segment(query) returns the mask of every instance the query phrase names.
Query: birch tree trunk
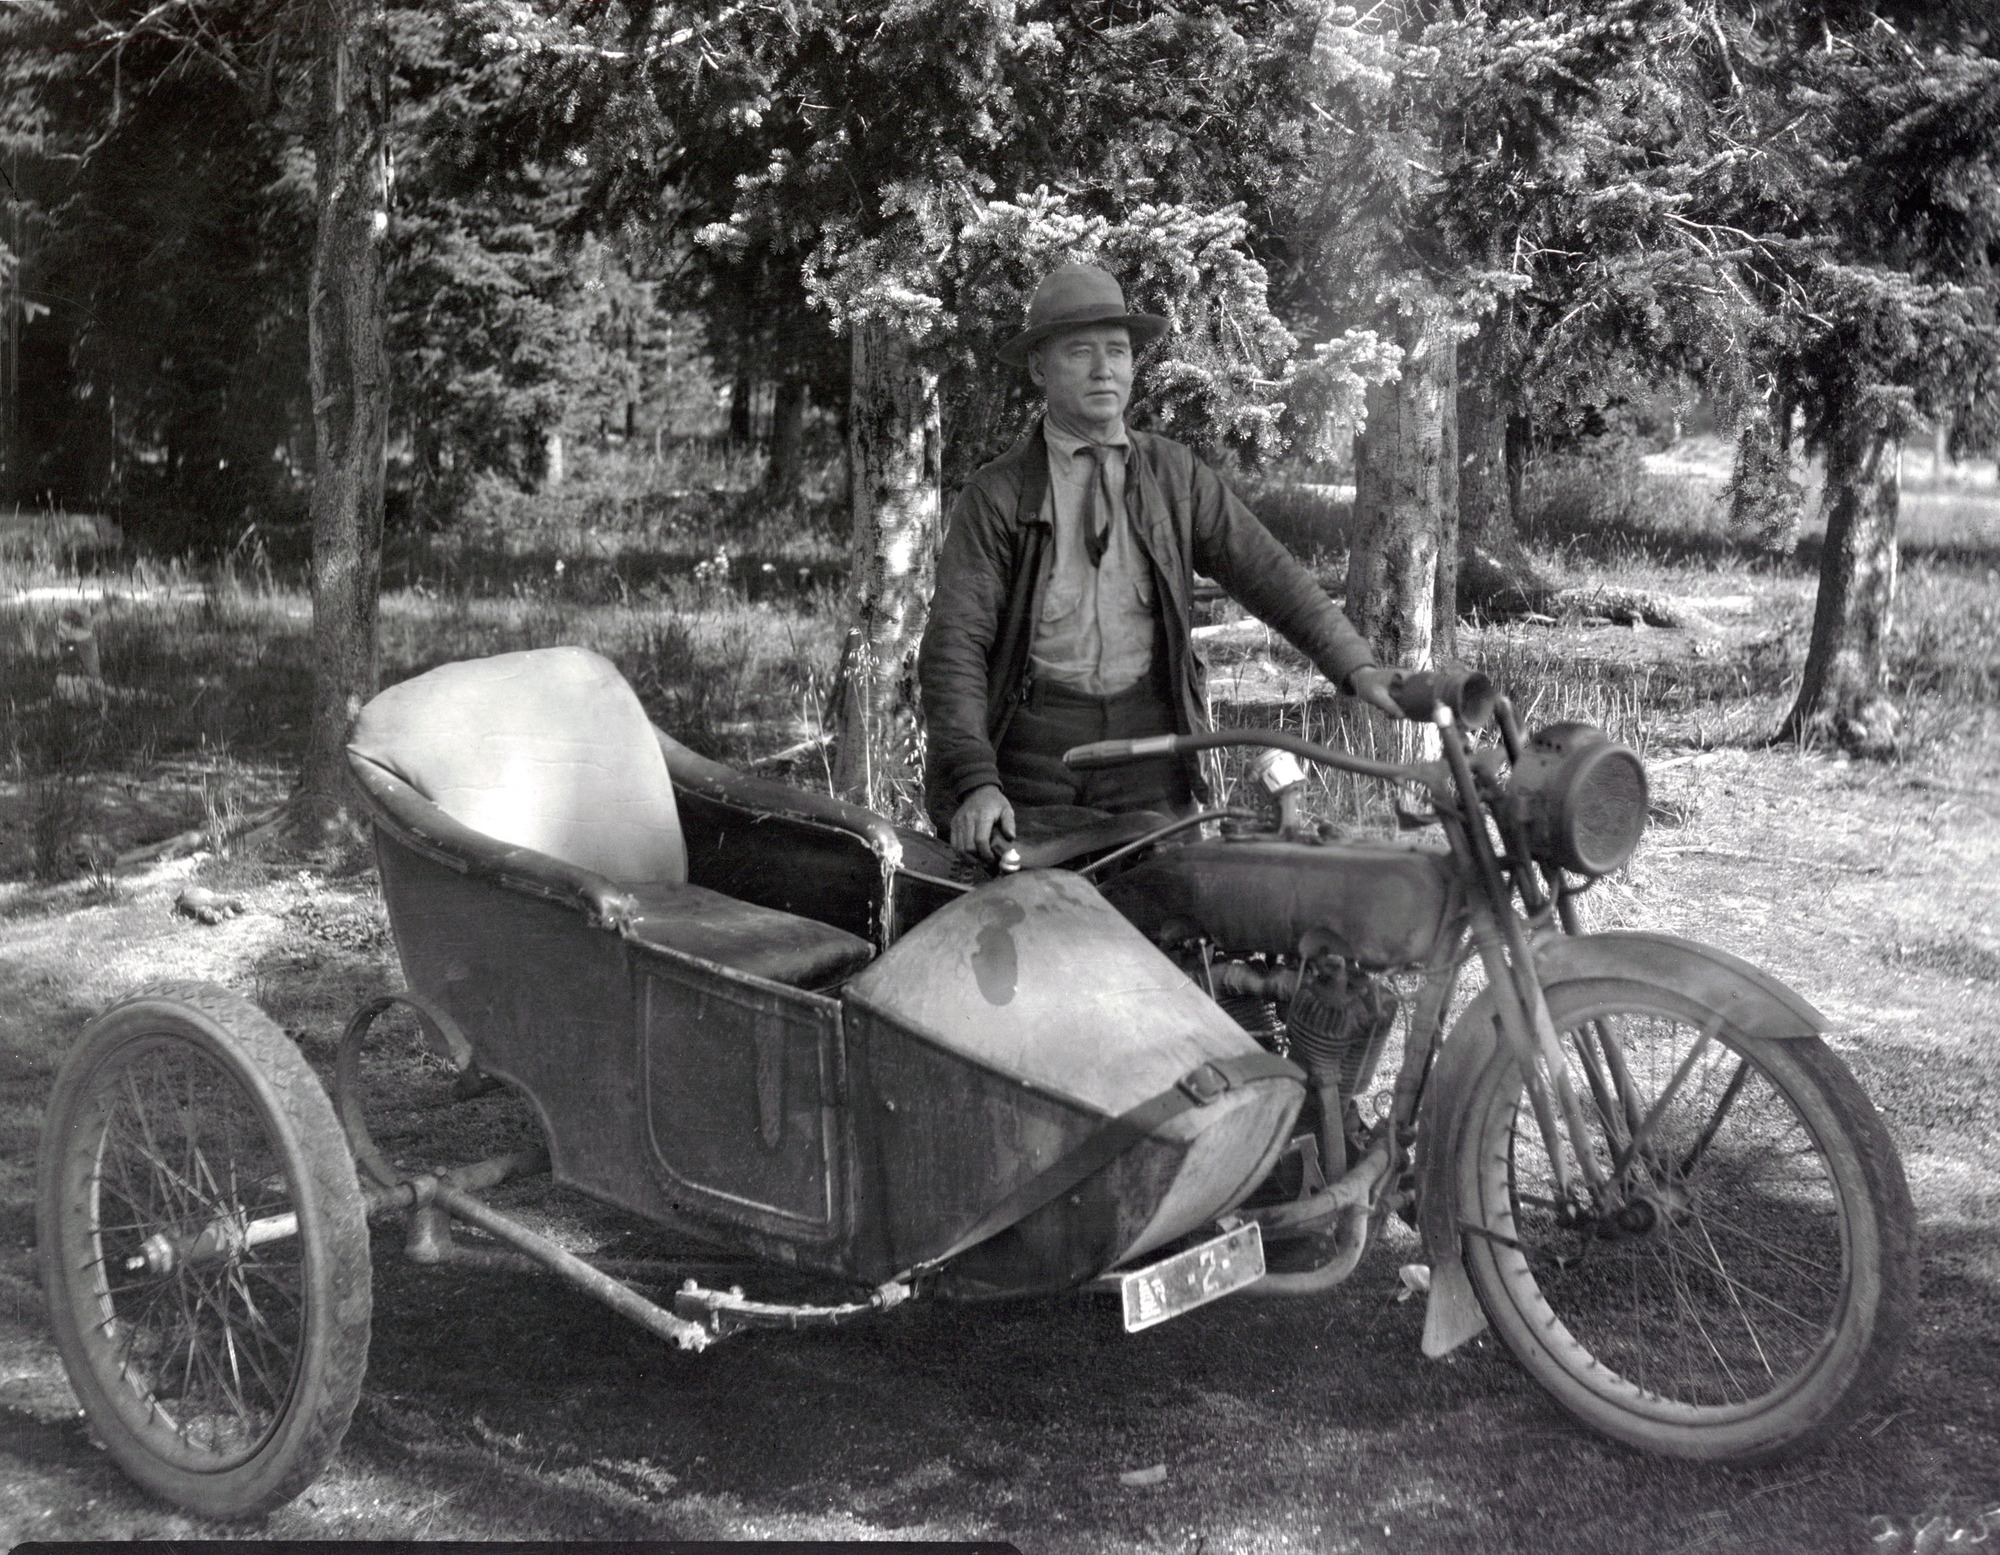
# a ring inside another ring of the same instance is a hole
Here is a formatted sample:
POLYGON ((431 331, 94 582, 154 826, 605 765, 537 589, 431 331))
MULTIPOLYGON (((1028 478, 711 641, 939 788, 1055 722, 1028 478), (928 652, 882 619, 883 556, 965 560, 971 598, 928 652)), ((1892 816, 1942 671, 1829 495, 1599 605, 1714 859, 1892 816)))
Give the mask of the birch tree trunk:
POLYGON ((1398 335, 1405 352, 1399 379, 1368 390, 1366 430, 1356 447, 1355 533, 1347 583, 1347 614, 1384 664, 1415 669, 1431 666, 1438 634, 1437 605, 1441 543, 1444 527, 1446 405, 1453 391, 1455 345, 1442 309, 1427 308, 1403 317, 1398 335))
POLYGON ((316 223, 309 298, 309 379, 315 430, 314 476, 311 493, 314 677, 310 734, 294 808, 295 823, 303 831, 326 829, 346 811, 347 780, 344 747, 353 717, 375 690, 387 418, 383 251, 388 229, 386 142, 388 72, 384 34, 376 14, 358 0, 315 0, 311 12, 317 36, 313 99, 316 223))
POLYGON ((1434 585, 1432 659, 1439 664, 1457 659, 1456 628, 1459 612, 1461 537, 1461 503, 1458 351, 1455 341, 1447 359, 1451 374, 1443 389, 1439 448, 1438 553, 1434 585))
POLYGON ((1498 555, 1517 549, 1519 544, 1507 467, 1506 438, 1512 399, 1505 387, 1486 374, 1476 353, 1466 352, 1458 393, 1459 451, 1459 508, 1461 548, 1482 549, 1498 555))
POLYGON ((1901 446, 1899 440, 1867 417, 1850 413, 1828 446, 1825 497, 1827 527, 1810 643, 1799 697, 1779 730, 1778 738, 1798 740, 1828 735, 1853 754, 1882 757, 1895 752, 1899 713, 1887 696, 1886 649, 1892 624, 1898 557, 1897 533, 1901 446))
MULTIPOLYGON (((1397 336, 1404 352, 1399 379, 1368 389, 1366 429, 1356 440, 1356 498, 1347 585, 1347 614, 1384 666, 1421 670, 1436 662, 1441 642, 1449 653, 1455 611, 1439 609, 1447 587, 1455 591, 1455 517, 1446 514, 1446 497, 1455 494, 1451 457, 1456 344, 1443 309, 1427 307, 1401 317, 1397 336)), ((1395 761, 1424 760, 1435 753, 1435 730, 1364 710, 1357 714, 1374 727, 1377 749, 1395 761)))
POLYGON ((915 661, 933 587, 941 535, 940 412, 937 375, 915 360, 905 341, 880 322, 863 321, 854 325, 849 430, 850 494, 853 520, 848 629, 839 677, 833 782, 837 793, 886 815, 922 813, 922 737, 915 661))

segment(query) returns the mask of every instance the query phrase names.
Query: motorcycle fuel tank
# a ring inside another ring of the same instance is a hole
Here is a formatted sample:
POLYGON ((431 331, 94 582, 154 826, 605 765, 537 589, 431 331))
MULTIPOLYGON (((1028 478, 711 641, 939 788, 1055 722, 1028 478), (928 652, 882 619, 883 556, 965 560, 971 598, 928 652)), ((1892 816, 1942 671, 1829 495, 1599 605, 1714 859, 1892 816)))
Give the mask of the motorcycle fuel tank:
POLYGON ((1290 841, 1222 840, 1167 847, 1106 883, 1105 897, 1150 939, 1166 943, 1203 938, 1227 954, 1296 954, 1309 934, 1337 953, 1374 970, 1424 962, 1461 908, 1461 895, 1448 857, 1390 844, 1366 843, 1304 844, 1290 841))
POLYGON ((1270 1056, 1085 881, 1068 872, 1036 870, 996 879, 939 909, 847 984, 843 994, 861 1243, 892 1273, 950 1255, 944 1288, 962 1295, 993 1295, 1067 1287, 1193 1231, 1238 1202, 1268 1173, 1295 1119, 1304 1091, 1295 1071, 1270 1056), (1107 1128, 1120 1146, 1079 1180, 1066 1182, 1078 1164, 1105 1154, 1107 1128), (1244 1077, 1215 1089, 1214 1075, 1244 1077), (994 1230, 1012 1204, 1019 1217, 994 1230), (1143 1119, 1136 1134, 1119 1120, 1143 1119))

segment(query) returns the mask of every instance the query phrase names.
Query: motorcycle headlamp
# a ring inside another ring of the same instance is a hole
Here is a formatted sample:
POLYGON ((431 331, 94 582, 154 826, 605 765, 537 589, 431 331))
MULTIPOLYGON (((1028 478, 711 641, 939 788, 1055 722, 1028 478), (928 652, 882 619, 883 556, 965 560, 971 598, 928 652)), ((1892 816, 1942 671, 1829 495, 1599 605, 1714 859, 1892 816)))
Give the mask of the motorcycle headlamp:
POLYGON ((1531 855, 1542 863, 1595 878, 1621 867, 1636 849, 1647 820, 1649 791, 1644 766, 1637 755, 1593 725, 1572 722, 1553 725, 1533 733, 1509 783, 1509 800, 1524 829, 1531 855))

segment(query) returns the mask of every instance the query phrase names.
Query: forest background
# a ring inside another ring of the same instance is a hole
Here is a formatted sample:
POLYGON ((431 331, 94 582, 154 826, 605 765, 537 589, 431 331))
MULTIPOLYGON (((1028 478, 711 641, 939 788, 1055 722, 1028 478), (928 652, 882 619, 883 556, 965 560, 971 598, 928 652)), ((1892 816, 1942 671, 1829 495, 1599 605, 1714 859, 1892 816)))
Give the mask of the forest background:
POLYGON ((256 0, 94 7, 30 0, 1 21, 0 150, 8 168, 0 480, 17 505, 104 513, 145 554, 313 561, 314 686, 300 793, 337 810, 345 720, 378 681, 381 559, 476 529, 550 528, 591 471, 643 511, 690 449, 761 455, 761 480, 716 532, 810 512, 810 449, 845 461, 817 515, 846 561, 840 656, 822 696, 835 788, 895 809, 921 741, 911 671, 947 492, 1023 425, 1024 389, 991 367, 1037 276, 1067 258, 1102 260, 1174 327, 1141 376, 1145 419, 1219 461, 1244 485, 1351 478, 1352 510, 1304 536, 1308 550, 1347 551, 1346 605, 1386 660, 1418 667, 1452 655, 1458 619, 1548 613, 1560 594, 1520 545, 1522 488, 1535 457, 1580 451, 1630 463, 1633 440, 1699 406, 1735 443, 1729 522, 1773 556, 1797 543, 1803 452, 1821 456, 1827 529, 1811 642, 1783 732, 1893 754, 1902 715, 1889 691, 1900 446, 1927 433, 1937 468, 1994 444, 2000 44, 1978 7, 1634 0, 1578 14, 1547 5, 900 5, 872 8, 466 3, 446 7, 256 0))

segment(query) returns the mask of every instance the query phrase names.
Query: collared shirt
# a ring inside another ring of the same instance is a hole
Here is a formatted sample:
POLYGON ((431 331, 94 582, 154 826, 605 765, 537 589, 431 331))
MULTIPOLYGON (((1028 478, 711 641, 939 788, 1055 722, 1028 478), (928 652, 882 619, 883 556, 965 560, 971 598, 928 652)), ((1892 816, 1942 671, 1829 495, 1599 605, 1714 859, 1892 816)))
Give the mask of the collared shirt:
POLYGON ((1043 512, 1052 521, 1056 552, 1032 640, 1030 659, 1034 675, 1086 695, 1109 696, 1131 689, 1151 672, 1156 628, 1156 598, 1151 566, 1126 511, 1125 490, 1128 439, 1122 424, 1101 444, 1110 499, 1110 533, 1101 564, 1091 564, 1086 545, 1090 486, 1096 475, 1095 461, 1083 451, 1090 440, 1076 437, 1044 419, 1050 481, 1043 512))

